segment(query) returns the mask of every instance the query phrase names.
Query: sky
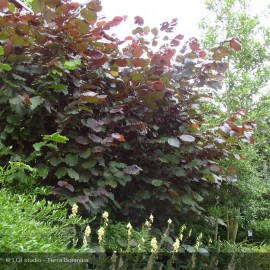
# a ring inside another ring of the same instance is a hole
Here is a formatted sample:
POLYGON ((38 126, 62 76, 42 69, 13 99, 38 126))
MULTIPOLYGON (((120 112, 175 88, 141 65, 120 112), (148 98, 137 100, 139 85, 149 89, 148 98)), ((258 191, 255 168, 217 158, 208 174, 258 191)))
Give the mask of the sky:
MULTIPOLYGON (((101 14, 105 15, 108 21, 115 16, 121 16, 128 15, 128 19, 122 27, 121 30, 124 36, 128 35, 133 28, 134 17, 138 15, 144 19, 146 25, 153 27, 158 27, 162 22, 169 21, 174 18, 178 18, 178 25, 175 29, 174 33, 178 34, 182 34, 187 38, 194 36, 199 37, 200 33, 198 28, 198 24, 201 18, 205 15, 206 11, 202 0, 101 0, 103 8, 101 14)), ((261 14, 269 2, 269 0, 251 0, 251 6, 253 13, 261 14)), ((79 2, 84 3, 90 0, 74 0, 74 2, 79 2)), ((119 27, 117 27, 117 36, 119 36, 119 27)))
POLYGON ((197 27, 196 25, 201 17, 201 14, 205 13, 204 7, 200 0, 162 0, 138 0, 134 1, 130 0, 103 0, 103 13, 109 18, 110 14, 115 15, 128 15, 131 21, 131 25, 133 22, 133 17, 139 15, 144 19, 146 25, 151 27, 155 27, 159 26, 161 22, 170 21, 174 18, 178 18, 178 25, 175 31, 176 34, 180 33, 185 35, 195 35, 197 32, 197 27))

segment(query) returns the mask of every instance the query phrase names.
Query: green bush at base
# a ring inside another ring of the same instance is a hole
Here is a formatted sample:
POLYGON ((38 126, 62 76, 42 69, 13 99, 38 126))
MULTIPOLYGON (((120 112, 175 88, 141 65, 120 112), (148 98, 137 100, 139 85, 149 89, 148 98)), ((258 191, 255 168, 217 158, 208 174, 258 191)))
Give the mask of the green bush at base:
POLYGON ((0 221, 0 252, 52 252, 67 251, 67 247, 71 242, 74 237, 74 231, 72 228, 73 219, 66 219, 67 215, 64 204, 54 204, 43 199, 39 201, 36 198, 37 195, 31 194, 14 194, 7 188, 0 189, 0 204, 1 208, 0 221))

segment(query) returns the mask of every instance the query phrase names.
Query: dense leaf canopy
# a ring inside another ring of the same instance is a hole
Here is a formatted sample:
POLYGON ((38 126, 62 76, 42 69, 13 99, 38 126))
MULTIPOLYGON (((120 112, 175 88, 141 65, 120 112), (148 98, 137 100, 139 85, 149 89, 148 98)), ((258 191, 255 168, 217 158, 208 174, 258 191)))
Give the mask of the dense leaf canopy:
MULTIPOLYGON (((135 17, 136 26, 131 35, 121 40, 110 34, 110 29, 125 20, 125 16, 116 16, 110 22, 98 17, 98 13, 101 9, 101 1, 95 0, 83 7, 69 1, 33 0, 34 14, 18 13, 1 4, 2 12, 0 19, 0 70, 1 74, 0 91, 0 142, 3 147, 13 146, 11 151, 1 152, 3 162, 21 159, 37 168, 40 176, 47 183, 54 186, 53 194, 83 204, 86 210, 94 214, 109 206, 121 209, 122 213, 132 217, 135 209, 137 216, 157 211, 164 211, 169 215, 177 211, 193 210, 197 214, 201 212, 200 204, 209 186, 218 185, 230 178, 232 173, 219 166, 218 160, 232 157, 229 150, 238 143, 239 138, 252 142, 251 132, 255 124, 246 120, 245 112, 241 110, 212 130, 203 131, 204 120, 202 102, 211 102, 211 94, 200 94, 197 88, 204 87, 222 88, 223 74, 228 67, 226 60, 232 49, 238 50, 242 47, 240 41, 232 38, 224 41, 210 51, 208 58, 195 37, 182 44, 183 35, 173 35, 173 28, 178 23, 176 19, 161 24, 160 29, 145 27, 142 17, 135 17), (164 41, 158 50, 154 50, 162 36, 164 41)), ((236 153, 235 158, 242 159, 236 153)))

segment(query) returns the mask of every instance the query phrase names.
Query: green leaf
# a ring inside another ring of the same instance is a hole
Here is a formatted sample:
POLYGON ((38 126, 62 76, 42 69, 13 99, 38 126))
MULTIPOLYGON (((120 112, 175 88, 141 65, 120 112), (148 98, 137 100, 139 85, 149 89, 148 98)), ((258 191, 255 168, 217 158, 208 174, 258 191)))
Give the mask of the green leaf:
POLYGON ((189 196, 187 195, 185 195, 181 197, 181 201, 188 205, 193 206, 195 205, 195 203, 193 199, 189 196))
POLYGON ((173 174, 177 176, 177 177, 181 177, 186 176, 186 173, 184 169, 179 167, 176 167, 172 169, 173 174))
POLYGON ((136 71, 138 70, 135 70, 131 71, 130 75, 133 81, 142 81, 144 78, 144 74, 141 72, 136 71))
MULTIPOLYGON (((1 142, 0 143, 0 157, 1 157, 5 155, 11 155, 13 154, 12 150, 12 146, 6 147, 5 148, 1 142)), ((4 168, 0 167, 0 176, 1 174, 1 170, 4 168)))
POLYGON ((201 255, 202 254, 206 256, 209 256, 209 251, 207 249, 200 247, 199 249, 198 247, 198 251, 201 255))
POLYGON ((12 133, 14 131, 14 127, 9 125, 7 125, 4 130, 4 131, 8 133, 12 133))
POLYGON ((152 28, 154 29, 151 29, 151 33, 155 36, 157 36, 159 32, 160 31, 156 28, 152 28))
POLYGON ((51 149, 56 152, 60 150, 59 149, 58 146, 52 143, 47 143, 46 146, 47 147, 51 149))
POLYGON ((65 61, 64 63, 64 67, 69 70, 74 70, 81 64, 81 60, 79 59, 74 59, 76 60, 69 61, 65 61))
POLYGON ((10 124, 17 126, 19 126, 21 122, 20 123, 20 118, 18 118, 18 116, 14 114, 11 114, 7 116, 7 122, 10 124))
POLYGON ((3 69, 1 70, 11 71, 12 69, 12 68, 9 64, 5 64, 1 62, 0 63, 0 70, 3 69))
POLYGON ((51 165, 56 167, 57 166, 62 162, 62 159, 58 157, 54 156, 50 158, 49 161, 51 165))
POLYGON ((76 180, 79 180, 79 174, 74 170, 70 168, 66 170, 68 171, 67 172, 69 176, 70 177, 76 180))
POLYGON ((184 247, 186 251, 190 252, 191 253, 197 252, 196 251, 195 247, 189 245, 185 245, 184 247))
POLYGON ((227 227, 227 225, 222 219, 218 218, 217 219, 218 224, 222 225, 226 227, 227 227))
POLYGON ((11 41, 14 43, 18 45, 23 45, 24 41, 25 41, 23 37, 15 34, 11 36, 11 41))
POLYGON ((110 166, 108 167, 115 167, 121 169, 121 168, 125 168, 128 166, 124 163, 114 161, 110 161, 108 165, 110 166))
POLYGON ((97 13, 95 11, 85 8, 84 7, 81 11, 81 16, 86 20, 91 21, 95 21, 97 18, 97 13))
POLYGON ((157 179, 155 179, 151 181, 152 185, 156 186, 157 187, 162 186, 163 182, 164 181, 157 179))
POLYGON ((85 149, 81 151, 80 150, 79 156, 82 158, 87 158, 91 156, 91 152, 90 148, 87 148, 85 149))
MULTIPOLYGON (((9 80, 7 80, 3 78, 3 80, 5 83, 6 84, 10 86, 15 88, 19 88, 20 86, 15 84, 9 80)), ((16 99, 15 97, 14 99, 16 99)))
POLYGON ((128 244, 126 239, 125 241, 123 238, 119 238, 118 237, 117 242, 119 245, 119 246, 123 247, 127 247, 128 244))
POLYGON ((37 171, 38 175, 42 177, 44 180, 48 175, 49 171, 49 167, 43 164, 41 164, 41 165, 37 167, 37 171))
POLYGON ((13 78, 17 80, 26 81, 26 79, 18 75, 13 73, 12 76, 13 78))
POLYGON ((155 92, 152 92, 148 93, 144 99, 145 104, 150 108, 155 111, 158 110, 157 101, 159 101, 163 99, 165 94, 165 92, 163 91, 159 91, 155 92))
POLYGON ((0 55, 4 55, 4 50, 2 46, 0 46, 0 55))
POLYGON ((12 11, 10 12, 15 13, 16 11, 16 6, 14 4, 10 3, 8 3, 8 7, 9 11, 12 11))
POLYGON ((65 136, 60 135, 57 131, 56 133, 49 135, 43 135, 43 139, 47 141, 53 141, 59 143, 66 143, 69 139, 65 136))
POLYGON ((66 155, 64 161, 66 164, 72 167, 77 165, 78 163, 78 155, 76 154, 70 154, 70 153, 66 155))
MULTIPOLYGON (((6 40, 10 37, 9 36, 8 32, 4 31, 0 32, 0 40, 6 40)), ((4 49, 2 48, 4 47, 0 46, 0 55, 5 55, 4 54, 4 52, 3 50, 3 54, 1 54, 1 48, 4 49)))
POLYGON ((81 34, 87 34, 89 31, 89 23, 85 21, 78 19, 75 22, 75 23, 77 27, 77 28, 81 34))
POLYGON ((32 3, 32 9, 34 12, 35 13, 40 13, 44 12, 45 8, 45 5, 43 0, 33 0, 32 3))
POLYGON ((127 182, 131 182, 132 178, 130 175, 122 174, 124 173, 119 171, 119 173, 117 174, 116 175, 118 181, 122 186, 126 186, 127 182), (118 175, 120 176, 121 174, 121 177, 117 177, 117 175, 118 175))
POLYGON ((108 185, 114 188, 117 187, 117 183, 116 179, 112 174, 108 172, 104 172, 103 175, 103 176, 105 179, 105 185, 108 185))
POLYGON ((48 143, 44 141, 40 141, 42 142, 37 143, 36 142, 33 146, 35 150, 35 151, 40 152, 41 148, 47 144, 48 143))
MULTIPOLYGON (((143 28, 141 27, 137 27, 136 29, 132 30, 132 34, 134 35, 139 34, 144 32, 143 28)), ((150 29, 149 30, 150 32, 150 29)))
POLYGON ((108 185, 112 187, 112 188, 116 188, 117 186, 117 182, 113 179, 106 179, 105 181, 105 185, 108 185))
POLYGON ((55 173, 56 177, 59 179, 63 177, 68 173, 68 169, 64 167, 60 167, 60 169, 59 167, 55 173))
MULTIPOLYGON (((31 88, 24 85, 22 85, 23 89, 30 93, 33 93, 34 95, 35 90, 31 88)), ((14 73, 13 75, 15 75, 14 73)), ((15 77, 14 76, 14 78, 15 78, 15 77)))
POLYGON ((168 154, 164 156, 170 163, 175 164, 175 165, 179 163, 179 158, 180 160, 179 156, 168 154))
POLYGON ((35 96, 37 97, 30 98, 31 103, 30 108, 32 110, 34 110, 36 108, 44 102, 44 98, 43 98, 39 96, 35 96))
POLYGON ((12 111, 17 113, 17 114, 21 116, 25 114, 26 108, 24 103, 20 97, 16 97, 9 100, 9 101, 11 105, 12 111))
POLYGON ((62 90, 67 90, 67 89, 66 85, 62 84, 54 84, 50 85, 50 88, 57 90, 64 91, 62 90))
POLYGON ((180 146, 180 141, 176 138, 168 138, 168 144, 177 148, 181 147, 180 146))
POLYGON ((88 169, 92 168, 97 164, 97 160, 93 159, 91 159, 87 161, 83 163, 82 162, 82 167, 86 169, 88 169))
POLYGON ((194 191, 193 196, 198 202, 202 202, 204 199, 201 195, 195 192, 194 191))
POLYGON ((158 160, 163 163, 169 163, 168 159, 167 159, 164 157, 159 157, 158 160))

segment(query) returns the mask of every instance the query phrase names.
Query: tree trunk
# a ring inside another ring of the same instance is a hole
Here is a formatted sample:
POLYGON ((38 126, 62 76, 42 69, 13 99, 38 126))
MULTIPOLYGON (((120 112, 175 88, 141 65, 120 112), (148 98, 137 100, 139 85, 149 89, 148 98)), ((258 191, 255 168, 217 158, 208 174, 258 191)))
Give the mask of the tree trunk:
POLYGON ((233 228, 231 240, 231 243, 234 244, 236 243, 236 238, 237 236, 239 223, 235 220, 233 222, 233 228))
POLYGON ((230 224, 229 220, 228 207, 226 207, 226 214, 227 228, 227 240, 229 243, 230 237, 230 224))
POLYGON ((228 224, 229 224, 228 228, 227 229, 227 239, 231 244, 235 244, 236 242, 236 240, 238 229, 239 224, 235 218, 236 217, 230 217, 228 224))
POLYGON ((215 229, 214 242, 216 245, 218 238, 218 222, 216 218, 215 225, 215 229))

